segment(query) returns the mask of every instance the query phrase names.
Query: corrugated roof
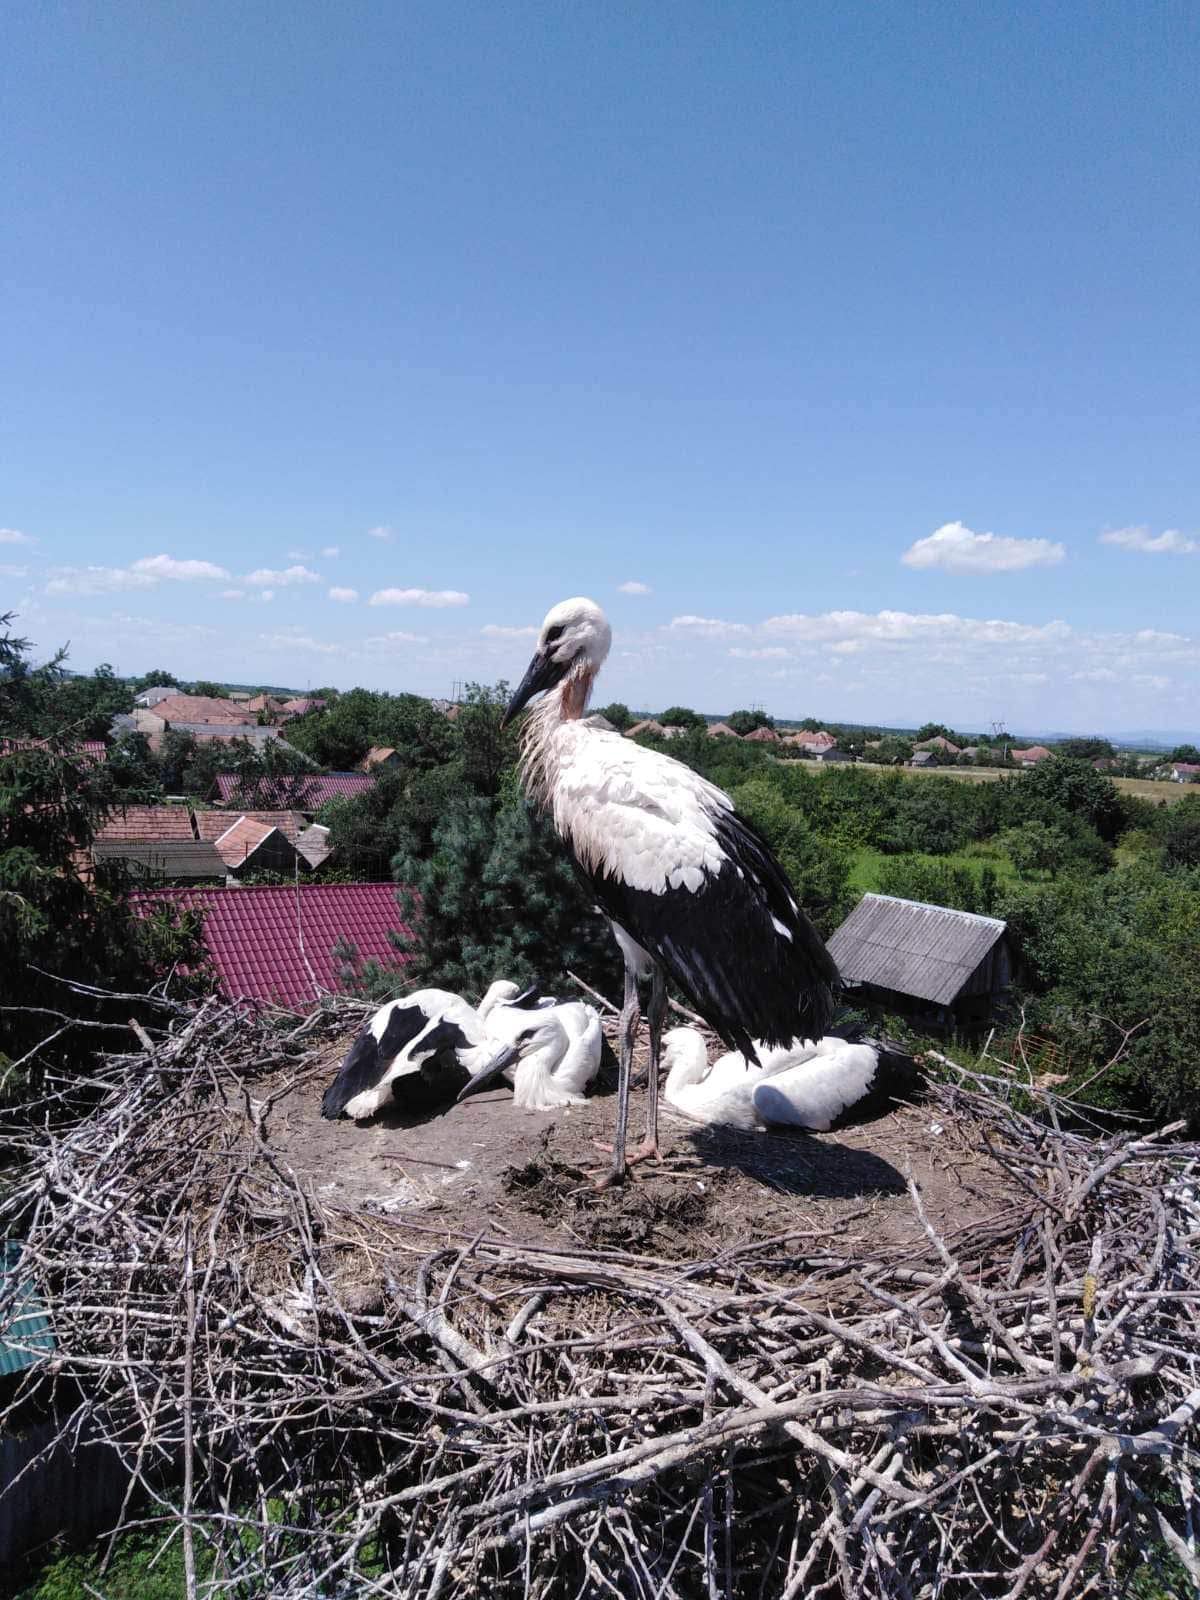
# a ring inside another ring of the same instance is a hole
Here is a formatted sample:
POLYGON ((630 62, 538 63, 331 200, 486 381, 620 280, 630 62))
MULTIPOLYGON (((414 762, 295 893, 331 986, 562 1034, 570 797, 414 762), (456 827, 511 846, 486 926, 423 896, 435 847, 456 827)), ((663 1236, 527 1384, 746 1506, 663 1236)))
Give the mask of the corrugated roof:
MULTIPOLYGON (((332 773, 274 780, 253 785, 253 797, 259 800, 277 801, 280 806, 316 811, 330 799, 356 796, 370 789, 375 781, 373 776, 359 773, 332 773)), ((237 803, 239 780, 236 774, 218 774, 216 782, 222 804, 237 803)))
POLYGON ((867 983, 939 1004, 950 1004, 1007 928, 1002 920, 869 892, 832 936, 827 946, 845 981, 867 983))
POLYGON ((391 931, 407 934, 392 882, 137 891, 132 899, 148 909, 163 905, 203 912, 204 941, 223 993, 230 998, 243 998, 301 1007, 313 1004, 322 993, 338 991, 345 961, 334 957, 335 945, 352 943, 360 962, 372 959, 387 967, 400 968, 405 963, 388 936, 391 931))
POLYGON ((190 878, 213 878, 224 880, 227 866, 213 843, 190 840, 164 839, 150 842, 102 840, 93 844, 93 856, 96 861, 124 860, 139 876, 169 879, 190 878))
POLYGON ((22 1274, 22 1246, 18 1241, 10 1240, 0 1244, 0 1333, 0 1374, 11 1375, 31 1367, 42 1355, 54 1351, 55 1343, 49 1319, 42 1305, 31 1277, 22 1274))

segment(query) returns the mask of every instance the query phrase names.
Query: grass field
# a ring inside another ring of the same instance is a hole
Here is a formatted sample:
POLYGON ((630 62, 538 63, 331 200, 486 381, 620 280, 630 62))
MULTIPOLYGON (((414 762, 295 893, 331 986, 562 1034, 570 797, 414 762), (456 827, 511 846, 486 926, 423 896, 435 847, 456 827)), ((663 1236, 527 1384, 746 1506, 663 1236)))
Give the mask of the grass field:
MULTIPOLYGON (((917 858, 923 862, 954 868, 965 868, 978 877, 986 864, 992 866, 1002 883, 1012 881, 1018 877, 1012 863, 1002 851, 977 851, 967 850, 944 856, 921 855, 917 858)), ((884 864, 891 858, 883 852, 870 847, 861 847, 851 853, 850 885, 857 892, 878 892, 880 885, 880 874, 884 864)))
MULTIPOLYGON (((1002 777, 1020 775, 1000 768, 942 767, 931 769, 927 768, 893 767, 864 762, 859 764, 878 772, 899 771, 905 778, 947 777, 970 783, 992 782, 1002 777)), ((1197 790, 1197 786, 1162 780, 1117 777, 1112 780, 1119 790, 1150 800, 1176 803, 1197 790)), ((824 763, 805 763, 806 769, 811 766, 816 771, 838 770, 836 766, 825 767, 824 763)))

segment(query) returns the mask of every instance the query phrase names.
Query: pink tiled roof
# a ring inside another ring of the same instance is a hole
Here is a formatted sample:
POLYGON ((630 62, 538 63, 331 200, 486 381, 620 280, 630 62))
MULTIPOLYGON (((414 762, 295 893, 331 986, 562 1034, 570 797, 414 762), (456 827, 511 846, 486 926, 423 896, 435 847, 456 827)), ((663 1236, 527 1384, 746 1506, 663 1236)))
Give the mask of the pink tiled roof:
POLYGON ((1172 770, 1187 775, 1192 776, 1200 774, 1200 764, 1184 762, 1176 762, 1172 764, 1172 770))
POLYGON ((836 744, 836 738, 826 730, 801 730, 787 737, 786 742, 814 750, 823 750, 833 748, 836 744))
MULTIPOLYGON (((317 810, 330 799, 356 796, 371 788, 375 780, 371 775, 354 773, 335 773, 283 779, 275 783, 259 783, 255 789, 255 797, 264 800, 276 799, 281 807, 294 806, 310 811, 317 810)), ((218 774, 216 781, 222 805, 237 802, 239 780, 236 774, 218 774)))
POLYGON ((322 709, 326 706, 326 702, 323 698, 299 697, 283 701, 279 708, 282 713, 295 716, 303 715, 312 710, 322 709))
POLYGON ((758 742, 780 742, 780 736, 776 730, 767 726, 763 726, 755 729, 745 736, 746 740, 758 742))
POLYGON ((1013 748, 1009 752, 1014 761, 1039 761, 1050 756, 1052 752, 1044 746, 1034 745, 1023 749, 1013 748))
MULTIPOLYGON (((302 814, 295 810, 247 810, 242 815, 269 828, 277 827, 290 842, 294 843, 299 834, 309 826, 302 814)), ((235 819, 227 810, 195 811, 195 820, 200 840, 216 840, 229 829, 235 819)))
POLYGON ((388 967, 401 968, 405 962, 388 937, 389 930, 407 934, 392 882, 225 888, 185 888, 135 892, 131 899, 148 913, 160 904, 203 913, 203 938, 222 992, 231 999, 248 999, 304 1007, 313 1004, 325 992, 338 992, 345 962, 334 957, 334 945, 352 943, 360 963, 371 958, 388 967))
POLYGON ((195 841, 190 810, 184 806, 167 806, 128 805, 122 810, 111 813, 96 833, 96 842, 154 842, 174 840, 195 841))

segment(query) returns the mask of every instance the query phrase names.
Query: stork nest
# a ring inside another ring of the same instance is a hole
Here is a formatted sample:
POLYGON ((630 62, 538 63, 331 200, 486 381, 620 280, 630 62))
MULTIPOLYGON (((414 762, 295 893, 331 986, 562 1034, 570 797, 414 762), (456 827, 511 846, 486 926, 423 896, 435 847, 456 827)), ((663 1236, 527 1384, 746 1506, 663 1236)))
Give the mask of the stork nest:
MULTIPOLYGON (((844 1243, 834 1231, 799 1225, 712 1248, 682 1189, 670 1226, 690 1241, 685 1253, 515 1237, 511 1221, 459 1235, 401 1207, 387 1215, 334 1199, 280 1158, 270 1136, 271 1104, 322 1064, 364 1009, 337 1001, 307 1019, 259 1016, 213 1002, 167 1013, 162 1029, 94 1069, 82 1118, 52 1114, 79 1085, 51 1084, 0 1210, 4 1232, 24 1240, 23 1267, 0 1300, 0 1330, 31 1280, 52 1318, 56 1352, 26 1373, 2 1416, 9 1426, 33 1404, 57 1419, 59 1441, 99 1440, 121 1457, 131 1486, 115 1528, 155 1525, 182 1544, 189 1593, 288 1596, 736 1596, 1075 1597, 1119 1591, 1150 1554, 1199 1585, 1193 1469, 1200 1390, 1198 1147, 1150 1132, 1095 1136, 1066 1127, 1045 1093, 1026 1115, 1005 1082, 974 1071, 931 1085, 925 1110, 1005 1181, 1006 1205, 956 1230, 934 1223, 916 1181, 908 1182, 909 1238, 844 1243)), ((507 1178, 525 1208, 565 1206, 579 1184, 550 1151, 536 1149, 507 1178)), ((605 1203, 617 1210, 648 1204, 637 1188, 605 1203)))

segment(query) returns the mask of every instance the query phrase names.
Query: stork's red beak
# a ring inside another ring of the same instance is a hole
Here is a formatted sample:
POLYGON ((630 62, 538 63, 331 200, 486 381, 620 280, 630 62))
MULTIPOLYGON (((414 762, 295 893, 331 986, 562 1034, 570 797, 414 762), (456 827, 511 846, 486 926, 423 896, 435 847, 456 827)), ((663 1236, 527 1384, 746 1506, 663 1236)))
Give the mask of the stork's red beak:
POLYGON ((491 1085, 504 1071, 508 1067, 519 1058, 520 1052, 517 1046, 511 1045, 501 1049, 500 1053, 489 1063, 472 1077, 458 1094, 456 1103, 460 1103, 468 1097, 491 1085))
POLYGON ((520 684, 510 700, 500 723, 502 729, 523 709, 534 696, 556 686, 566 674, 570 662, 557 662, 549 653, 538 650, 533 657, 520 684))

